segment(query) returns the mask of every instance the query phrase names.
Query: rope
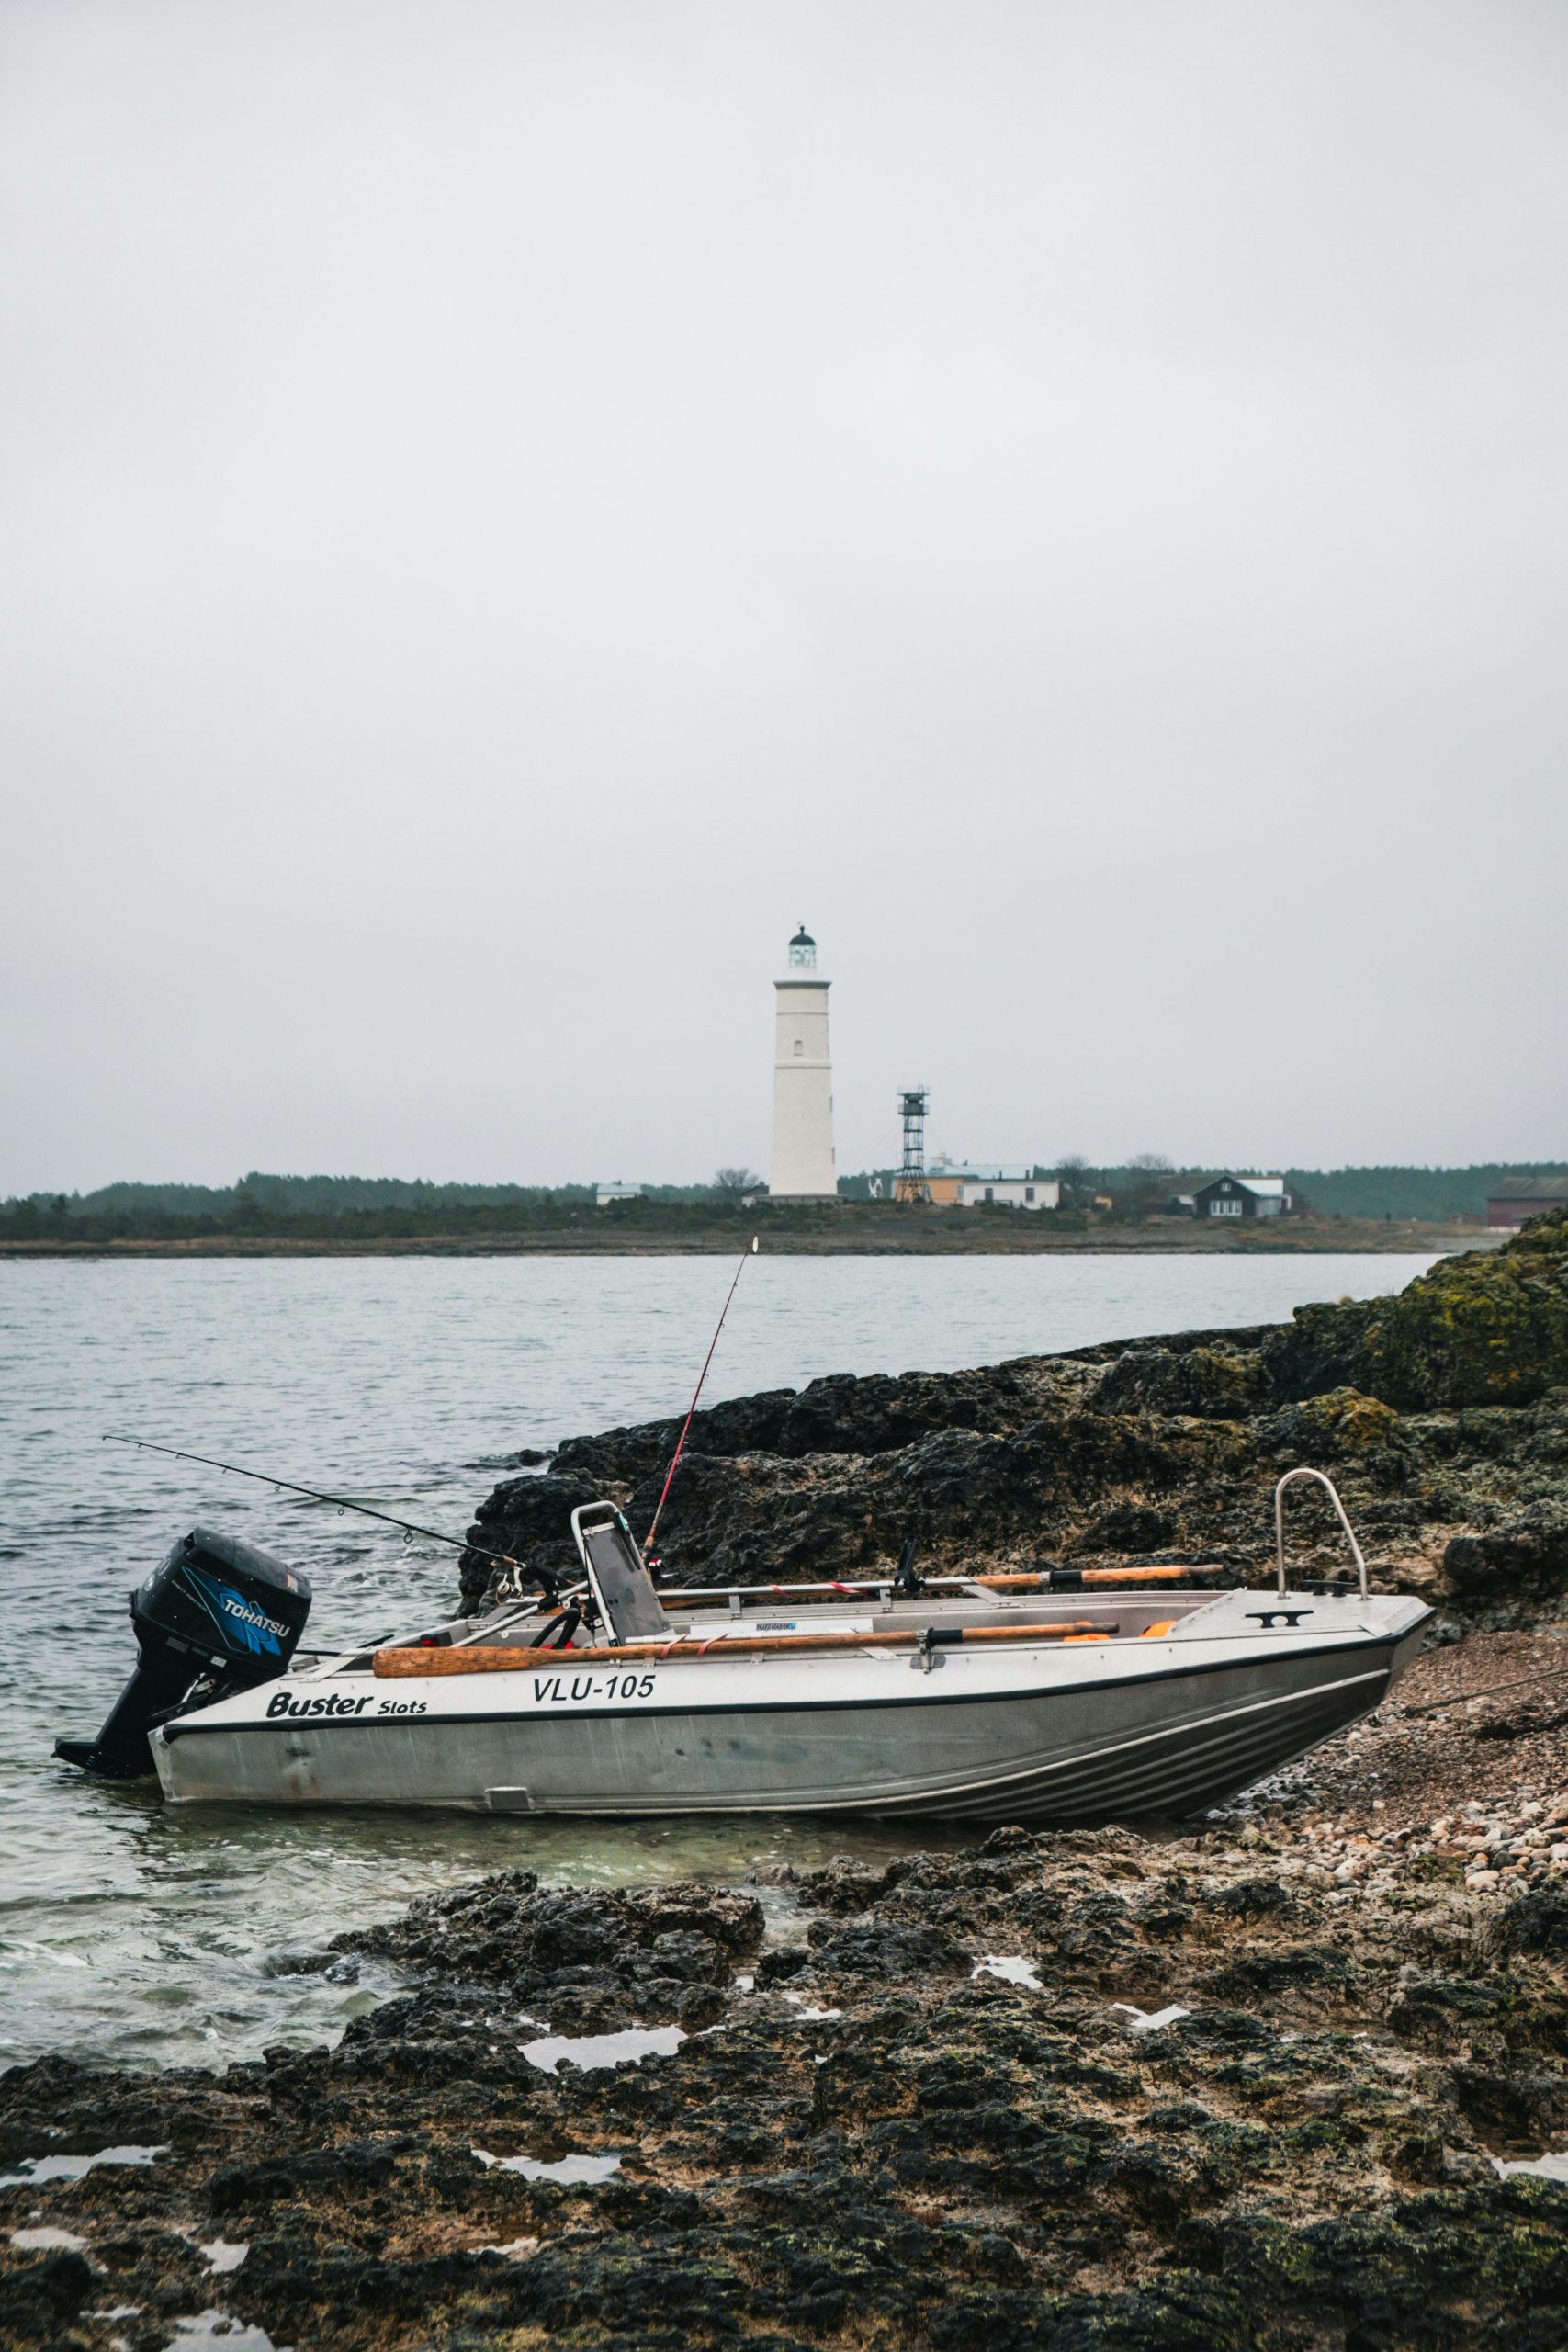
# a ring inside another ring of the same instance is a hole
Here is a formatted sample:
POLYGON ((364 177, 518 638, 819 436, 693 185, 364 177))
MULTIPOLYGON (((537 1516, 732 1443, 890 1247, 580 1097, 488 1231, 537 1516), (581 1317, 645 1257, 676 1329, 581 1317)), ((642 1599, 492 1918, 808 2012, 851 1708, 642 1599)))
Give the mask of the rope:
POLYGON ((1420 1716, 1480 1699, 1518 1689, 1543 1679, 1559 1678, 1568 1674, 1568 1665, 1542 1671, 1497 1685, 1483 1687, 1480 1690, 1460 1693, 1456 1696, 1429 1702, 1415 1707, 1406 1707, 1401 1712, 1409 1716, 1420 1716))

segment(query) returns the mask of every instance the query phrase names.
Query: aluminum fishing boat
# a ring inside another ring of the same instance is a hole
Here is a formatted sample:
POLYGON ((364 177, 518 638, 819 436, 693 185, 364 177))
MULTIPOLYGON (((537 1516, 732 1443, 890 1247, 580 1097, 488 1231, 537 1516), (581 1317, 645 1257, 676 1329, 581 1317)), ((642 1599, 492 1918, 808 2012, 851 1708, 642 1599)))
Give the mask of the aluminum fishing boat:
MULTIPOLYGON (((1432 1612, 1415 1599, 1371 1592, 1365 1563, 1338 1498, 1320 1472, 1297 1471, 1328 1487, 1357 1562, 1353 1582, 1287 1586, 1280 1489, 1276 1493, 1277 1589, 1175 1589, 1188 1570, 1038 1571, 920 1581, 911 1572, 862 1583, 759 1589, 658 1590, 620 1510, 607 1502, 574 1513, 581 1584, 548 1608, 534 1597, 501 1598, 487 1612, 346 1655, 294 1654, 249 1688, 170 1712, 150 1728, 151 1758, 171 1802, 449 1807, 502 1813, 625 1815, 758 1811, 1088 1825, 1120 1816, 1190 1815, 1219 1803, 1371 1712, 1418 1651, 1432 1612)), ((284 1618, 243 1587, 253 1614, 283 1629, 284 1618)))

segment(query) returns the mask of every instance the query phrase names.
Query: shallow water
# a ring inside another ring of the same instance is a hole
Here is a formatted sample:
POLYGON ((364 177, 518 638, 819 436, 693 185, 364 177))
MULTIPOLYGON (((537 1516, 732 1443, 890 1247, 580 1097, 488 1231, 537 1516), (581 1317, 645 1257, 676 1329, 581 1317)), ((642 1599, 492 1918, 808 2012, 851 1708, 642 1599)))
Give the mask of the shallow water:
POLYGON ((498 2157, 476 2146, 470 2151, 481 2165, 533 2180, 547 2180, 561 2186, 597 2185, 613 2177, 620 2168, 623 2159, 616 2154, 570 2154, 551 2163, 522 2155, 498 2157))
MULTIPOLYGON (((356 1642, 447 1608, 456 1555, 243 1481, 99 1442, 114 1429, 271 1469, 462 1532, 476 1504, 522 1448, 683 1408, 731 1272, 715 1259, 370 1260, 0 1262, 0 1563, 6 1636, 0 1647, 0 2063, 58 2048, 126 2063, 222 2063, 275 2042, 330 2040, 381 1990, 297 1968, 340 1930, 393 1914, 413 1896, 484 1870, 527 1865, 548 1877, 614 1883, 661 1875, 741 1876, 755 1862, 895 1849, 895 1833, 775 1820, 601 1824, 412 1815, 266 1815, 233 1808, 167 1813, 151 1785, 95 1783, 51 1759, 53 1736, 96 1731, 133 1660, 126 1593, 193 1521, 229 1526, 306 1568, 316 1588, 311 1642, 356 1642)), ((748 1264, 710 1380, 709 1399, 840 1372, 948 1369, 1121 1336, 1282 1319, 1296 1302, 1396 1290, 1431 1261, 1417 1257, 1097 1257, 955 1260, 761 1258, 748 1264)))
POLYGON ((166 2151, 164 2145, 143 2145, 125 2143, 85 2154, 50 2154, 20 2159, 15 2167, 0 2173, 0 2187, 34 2186, 59 2180, 78 2180, 97 2165, 148 2165, 166 2151))
POLYGON ((1494 2156, 1491 2160, 1499 2177, 1506 2178, 1520 2176, 1540 2177, 1557 2182, 1568 2183, 1568 2152, 1551 2152, 1528 2160, 1507 2161, 1494 2156))

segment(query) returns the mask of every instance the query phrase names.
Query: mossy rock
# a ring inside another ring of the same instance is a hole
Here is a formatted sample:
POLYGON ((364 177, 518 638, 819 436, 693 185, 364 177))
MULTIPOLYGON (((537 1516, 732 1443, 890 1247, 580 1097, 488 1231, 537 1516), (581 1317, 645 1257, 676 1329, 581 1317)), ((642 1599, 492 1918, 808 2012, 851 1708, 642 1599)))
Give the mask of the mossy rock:
POLYGON ((1348 1386, 1404 1409, 1529 1404, 1568 1379, 1568 1211, 1536 1219, 1501 1250, 1447 1258, 1393 1298, 1299 1308, 1291 1326, 1265 1347, 1265 1358, 1276 1394, 1301 1400, 1348 1386))
POLYGON ((1130 1350, 1111 1364, 1095 1392, 1094 1403, 1100 1411, 1122 1413, 1145 1410, 1168 1415, 1241 1419, 1257 1413, 1264 1399, 1267 1383, 1263 1363, 1256 1351, 1205 1344, 1181 1352, 1156 1347, 1130 1350))
POLYGON ((1384 1453, 1399 1442, 1402 1432, 1401 1418, 1388 1404, 1354 1387, 1341 1386, 1288 1408, 1276 1418, 1273 1431, 1277 1443, 1309 1463, 1325 1459, 1360 1459, 1384 1453))

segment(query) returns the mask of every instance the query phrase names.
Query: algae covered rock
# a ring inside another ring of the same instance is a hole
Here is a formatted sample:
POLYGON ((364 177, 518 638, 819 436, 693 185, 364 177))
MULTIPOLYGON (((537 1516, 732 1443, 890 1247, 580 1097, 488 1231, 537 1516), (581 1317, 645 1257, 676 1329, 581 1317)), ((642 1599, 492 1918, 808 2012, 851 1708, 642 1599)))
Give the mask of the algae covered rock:
POLYGON ((1258 1354, 1229 1345, 1212 1344, 1179 1352, 1161 1347, 1134 1348, 1121 1355, 1100 1378, 1093 1401, 1100 1411, 1117 1413, 1147 1410, 1155 1413, 1244 1419, 1260 1409, 1266 1395, 1266 1374, 1258 1354))
POLYGON ((1304 1463, 1364 1458, 1381 1454, 1398 1444, 1401 1435, 1400 1415, 1380 1399, 1352 1387, 1337 1387, 1284 1408, 1273 1420, 1272 1431, 1280 1450, 1304 1463))
POLYGON ((1448 1258, 1392 1298, 1298 1308, 1291 1327, 1265 1344, 1264 1354, 1277 1394, 1299 1399, 1341 1385, 1353 1386, 1404 1409, 1529 1404, 1568 1379, 1568 1210, 1535 1219, 1500 1250, 1448 1258))

